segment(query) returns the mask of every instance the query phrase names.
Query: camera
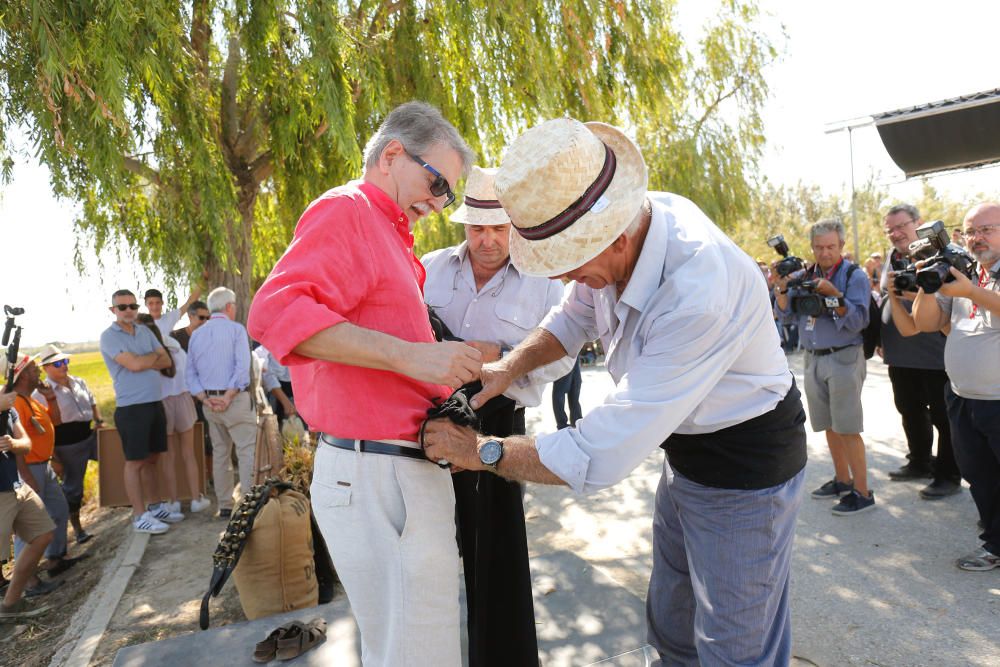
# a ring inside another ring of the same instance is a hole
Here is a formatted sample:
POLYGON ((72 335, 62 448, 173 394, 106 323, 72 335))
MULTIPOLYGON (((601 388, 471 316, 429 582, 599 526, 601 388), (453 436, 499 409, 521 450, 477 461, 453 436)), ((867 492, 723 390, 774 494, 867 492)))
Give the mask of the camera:
POLYGON ((927 294, 937 292, 943 284, 954 281, 949 269, 953 267, 968 277, 972 277, 975 266, 975 259, 962 247, 951 243, 943 222, 939 220, 919 226, 916 231, 919 240, 910 245, 911 256, 924 261, 923 267, 915 271, 915 284, 927 294))
POLYGON ((967 276, 972 277, 975 260, 961 247, 951 243, 943 221, 939 220, 919 226, 916 231, 918 240, 910 244, 908 254, 912 262, 903 270, 897 273, 893 280, 893 288, 898 292, 916 292, 920 287, 928 294, 938 291, 942 284, 953 281, 954 277, 950 273, 949 268, 953 266, 967 276), (924 261, 924 266, 920 269, 916 269, 916 261, 924 261))
POLYGON ((805 267, 805 262, 801 259, 794 256, 790 256, 788 246, 782 235, 776 235, 766 240, 769 247, 771 247, 784 258, 776 264, 775 268, 779 277, 785 277, 805 267))
POLYGON ((791 311, 796 314, 812 317, 817 317, 830 310, 844 305, 843 300, 839 297, 824 296, 816 291, 819 280, 800 276, 789 281, 787 285, 787 292, 789 299, 791 311))

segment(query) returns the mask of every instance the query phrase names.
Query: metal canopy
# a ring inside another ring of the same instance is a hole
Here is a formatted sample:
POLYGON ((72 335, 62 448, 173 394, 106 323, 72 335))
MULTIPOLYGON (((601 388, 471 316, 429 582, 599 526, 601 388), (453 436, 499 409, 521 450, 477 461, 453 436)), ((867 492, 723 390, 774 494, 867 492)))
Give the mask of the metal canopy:
POLYGON ((1000 89, 994 90, 873 115, 873 119, 885 147, 891 158, 909 177, 962 168, 970 168, 1000 161, 1000 89))

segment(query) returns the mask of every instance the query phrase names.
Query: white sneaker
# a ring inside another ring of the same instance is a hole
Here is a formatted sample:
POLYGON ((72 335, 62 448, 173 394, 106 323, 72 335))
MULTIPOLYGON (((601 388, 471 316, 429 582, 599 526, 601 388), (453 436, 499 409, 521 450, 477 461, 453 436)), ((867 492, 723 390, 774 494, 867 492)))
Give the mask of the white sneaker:
POLYGON ((147 513, 154 518, 162 522, 171 523, 176 523, 181 521, 185 518, 183 514, 179 512, 173 512, 168 508, 169 503, 161 503, 156 505, 152 505, 147 508, 147 513))
POLYGON ((203 495, 198 498, 191 501, 190 506, 190 512, 195 513, 201 512, 211 506, 211 501, 203 495))
POLYGON ((166 509, 172 513, 181 514, 181 505, 180 501, 175 501, 173 502, 166 502, 162 504, 166 509))
POLYGON ((158 520, 152 516, 151 512, 148 511, 141 515, 133 518, 133 529, 137 532, 141 533, 160 534, 166 533, 169 529, 168 525, 158 520))

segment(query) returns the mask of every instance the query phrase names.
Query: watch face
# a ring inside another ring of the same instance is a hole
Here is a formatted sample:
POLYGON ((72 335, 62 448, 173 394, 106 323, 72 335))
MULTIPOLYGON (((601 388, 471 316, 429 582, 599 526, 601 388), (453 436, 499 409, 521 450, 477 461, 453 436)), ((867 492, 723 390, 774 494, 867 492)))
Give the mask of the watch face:
POLYGON ((494 440, 490 440, 485 442, 480 449, 479 454, 481 461, 484 465, 495 465, 500 459, 502 455, 502 444, 498 441, 494 440))

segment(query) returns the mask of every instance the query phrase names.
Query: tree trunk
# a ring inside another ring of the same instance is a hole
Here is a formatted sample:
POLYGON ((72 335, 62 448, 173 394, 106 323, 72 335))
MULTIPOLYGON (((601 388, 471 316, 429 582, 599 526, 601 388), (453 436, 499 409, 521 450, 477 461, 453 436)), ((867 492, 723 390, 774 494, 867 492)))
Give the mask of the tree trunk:
POLYGON ((243 186, 240 190, 240 198, 238 204, 240 218, 228 220, 227 233, 231 255, 230 267, 221 266, 217 257, 209 257, 208 262, 208 290, 224 285, 236 293, 237 320, 245 325, 252 296, 251 285, 253 270, 253 245, 252 236, 254 208, 259 186, 243 186))

